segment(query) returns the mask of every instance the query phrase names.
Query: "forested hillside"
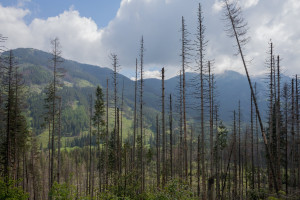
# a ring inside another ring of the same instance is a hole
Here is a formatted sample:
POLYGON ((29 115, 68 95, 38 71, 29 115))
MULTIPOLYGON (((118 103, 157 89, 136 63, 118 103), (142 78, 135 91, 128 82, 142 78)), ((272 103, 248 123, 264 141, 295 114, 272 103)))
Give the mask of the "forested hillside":
MULTIPOLYGON (((230 1, 224 0, 224 11, 228 34, 233 40, 246 75, 228 70, 215 75, 212 58, 207 58, 205 52, 210 43, 205 38, 205 22, 201 5, 196 9, 198 25, 194 34, 190 34, 184 17, 181 18, 180 39, 180 67, 176 76, 169 79, 165 78, 168 71, 162 66, 160 77, 149 79, 144 79, 147 39, 142 36, 139 41, 134 77, 130 79, 119 72, 122 63, 114 53, 110 54, 111 65, 106 68, 80 63, 63 58, 63 52, 58 37, 51 40, 51 52, 47 53, 36 49, 22 48, 1 52, 0 63, 0 199, 154 199, 202 199, 206 200, 241 199, 300 199, 300 147, 299 94, 299 82, 297 74, 289 78, 282 73, 280 52, 270 41, 265 58, 267 75, 254 78, 248 71, 249 63, 244 53, 247 42, 247 25, 242 18, 239 6, 230 1)), ((0 34, 0 42, 4 44, 10 39, 0 34)))
MULTIPOLYGON (((70 124, 66 124, 62 127, 67 129, 63 131, 64 134, 77 135, 81 132, 88 129, 88 95, 93 92, 98 84, 104 89, 109 78, 109 94, 113 93, 113 85, 111 80, 113 73, 112 68, 101 68, 101 67, 83 64, 68 60, 64 60, 62 67, 67 71, 63 79, 64 83, 60 94, 65 98, 64 107, 67 107, 65 116, 71 118, 67 118, 70 124), (66 113, 71 111, 70 115, 66 113)), ((42 109, 45 96, 43 96, 45 87, 50 80, 51 75, 51 71, 49 67, 51 55, 52 54, 33 49, 17 49, 12 51, 25 80, 25 85, 29 87, 28 105, 31 112, 29 116, 33 118, 32 125, 38 135, 43 131, 42 125, 43 121, 41 117, 43 114, 42 109)), ((230 71, 226 71, 221 74, 216 74, 216 100, 220 105, 220 118, 226 122, 230 122, 232 116, 231 112, 236 106, 231 103, 241 101, 243 105, 246 119, 248 119, 249 109, 249 89, 245 77, 237 72, 230 71)), ((145 87, 145 107, 155 110, 159 112, 160 108, 159 104, 160 102, 161 80, 157 79, 146 79, 144 83, 145 87)), ((119 84, 118 85, 118 91, 122 91, 124 79, 124 91, 125 105, 133 109, 134 95, 134 81, 118 73, 119 84)), ((263 78, 259 78, 253 79, 257 82, 260 93, 260 98, 259 102, 262 109, 267 109, 267 88, 263 78)), ((178 97, 177 93, 179 81, 179 75, 165 81, 166 93, 178 97)), ((197 100, 193 94, 194 90, 192 86, 189 90, 188 101, 192 104, 196 104, 197 100)), ((193 80, 199 76, 195 73, 187 73, 186 78, 188 83, 192 84, 193 80)), ((197 116, 197 109, 189 109, 189 115, 197 116)), ((7 56, 9 52, 5 52, 2 56, 7 56)), ((284 81, 290 81, 288 77, 284 81)), ((152 118, 147 116, 148 111, 145 118, 152 118)), ((151 130, 155 130, 154 126, 151 130)))

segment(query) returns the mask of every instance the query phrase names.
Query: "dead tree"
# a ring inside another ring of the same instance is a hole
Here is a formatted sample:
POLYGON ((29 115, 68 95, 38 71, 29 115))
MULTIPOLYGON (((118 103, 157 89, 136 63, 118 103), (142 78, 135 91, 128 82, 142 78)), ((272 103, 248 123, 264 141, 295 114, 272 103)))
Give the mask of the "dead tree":
MULTIPOLYGON (((199 62, 198 60, 200 79, 200 118, 201 130, 200 128, 201 134, 201 165, 202 173, 201 171, 202 179, 202 189, 203 195, 202 193, 202 198, 205 199, 207 198, 206 189, 206 179, 205 158, 205 146, 204 139, 205 141, 204 128, 204 63, 205 47, 207 42, 205 40, 204 35, 205 31, 205 27, 203 23, 204 19, 202 15, 202 10, 201 5, 199 2, 198 12, 198 16, 197 23, 198 21, 197 32, 197 56, 199 56, 199 62)), ((207 64, 210 65, 210 62, 207 64)))
POLYGON ((183 147, 183 112, 182 114, 183 108, 183 101, 182 95, 183 97, 182 88, 182 74, 180 69, 180 77, 179 75, 180 81, 180 98, 179 97, 180 105, 180 118, 179 123, 180 135, 179 152, 179 161, 180 159, 179 168, 179 175, 182 180, 183 178, 183 147))
POLYGON ((292 79, 291 88, 291 134, 292 138, 291 150, 291 171, 290 169, 291 177, 291 183, 292 187, 295 187, 296 183, 295 163, 295 128, 295 94, 294 79, 292 79))
MULTIPOLYGON (((115 144, 117 144, 117 147, 114 152, 115 156, 115 158, 118 158, 118 154, 119 155, 118 149, 117 136, 118 132, 117 125, 117 115, 118 99, 117 95, 118 93, 117 89, 118 83, 118 79, 117 74, 118 76, 119 63, 118 58, 116 54, 111 54, 111 57, 113 69, 113 74, 112 78, 114 89, 113 99, 114 109, 114 137, 113 137, 115 141, 112 142, 115 144)), ((114 171, 118 172, 118 159, 117 160, 115 163, 114 170, 114 171)))
MULTIPOLYGON (((296 128, 297 146, 297 150, 296 155, 298 163, 297 162, 298 168, 298 181, 297 183, 300 190, 300 159, 300 152, 299 148, 300 144, 300 132, 299 115, 299 105, 298 82, 298 77, 296 74, 295 83, 296 81, 295 86, 295 108, 296 128)), ((278 59, 279 61, 279 58, 278 59)))
MULTIPOLYGON (((269 52, 270 56, 269 59, 269 63, 267 63, 271 66, 269 66, 270 70, 269 79, 270 79, 269 84, 269 93, 270 91, 269 98, 269 123, 268 121, 269 129, 269 135, 268 133, 269 139, 269 143, 270 153, 274 156, 274 144, 273 138, 274 140, 273 133, 273 116, 274 118, 273 112, 273 108, 274 90, 274 69, 273 48, 273 44, 274 43, 270 42, 269 52)), ((269 182, 269 187, 271 191, 273 187, 273 179, 276 178, 269 170, 268 172, 269 182)), ((277 167, 274 167, 274 171, 276 168, 277 167)), ((270 163, 267 164, 270 165, 270 163)))
POLYGON ((134 99, 135 97, 134 106, 134 120, 133 124, 134 122, 133 133, 133 146, 132 144, 133 148, 132 159, 133 168, 134 170, 136 165, 135 162, 135 155, 136 137, 137 121, 137 84, 138 68, 138 61, 136 58, 136 66, 135 83, 135 95, 134 99))
POLYGON ((157 158, 157 164, 156 162, 157 168, 157 188, 160 188, 160 136, 159 129, 160 131, 158 120, 158 114, 156 117, 156 128, 157 128, 156 132, 157 132, 156 140, 157 156, 156 154, 157 158))
POLYGON ((61 121, 62 105, 62 100, 60 96, 59 98, 59 102, 58 119, 58 153, 57 157, 58 155, 57 169, 58 167, 57 172, 57 182, 60 183, 60 179, 61 167, 61 154, 60 150, 61 146, 61 121))
MULTIPOLYGON (((256 138, 256 152, 257 168, 257 184, 258 182, 257 188, 261 188, 260 181, 261 178, 260 177, 261 170, 260 169, 260 163, 259 142, 259 137, 258 124, 257 115, 255 111, 255 122, 256 138)), ((255 95, 257 98, 256 84, 256 82, 254 87, 255 89, 255 95)))
POLYGON ((121 114, 120 119, 121 117, 120 122, 120 150, 121 152, 120 151, 119 161, 120 173, 122 176, 122 154, 123 138, 123 118, 124 102, 124 78, 123 80, 122 92, 121 103, 121 112, 120 116, 121 114))
POLYGON ((250 114, 250 116, 251 120, 250 118, 251 128, 251 189, 254 190, 254 171, 255 173, 254 164, 254 133, 253 116, 253 99, 251 94, 250 111, 251 109, 250 114))
POLYGON ((173 127, 172 123, 173 119, 172 114, 172 96, 170 93, 170 110, 169 121, 170 141, 170 171, 171 179, 173 179, 173 127))
MULTIPOLYGON (((276 159, 277 165, 276 163, 277 169, 277 176, 276 176, 278 180, 277 180, 279 185, 278 186, 279 190, 281 190, 281 149, 281 112, 280 103, 281 105, 280 96, 280 59, 278 55, 277 57, 277 95, 275 108, 276 118, 276 148, 277 156, 276 154, 277 161, 276 159)), ((275 71, 276 71, 275 68, 275 63, 274 65, 274 70, 275 71)), ((275 76, 275 72, 274 73, 275 76)))
POLYGON ((108 149, 109 143, 108 145, 109 131, 108 125, 109 121, 108 114, 109 103, 109 99, 108 94, 109 96, 108 89, 108 79, 107 77, 106 84, 106 128, 105 143, 106 143, 105 146, 105 180, 106 188, 108 188, 108 149))
POLYGON ((233 169, 234 167, 233 171, 234 169, 233 181, 234 185, 233 190, 233 199, 237 199, 237 184, 238 186, 237 181, 237 156, 236 139, 236 112, 234 109, 234 113, 233 130, 233 158, 234 164, 233 169))
POLYGON ((242 184, 243 180, 242 175, 241 157, 241 111, 240 102, 239 100, 238 107, 238 139, 239 137, 238 142, 238 152, 239 168, 239 198, 241 198, 243 194, 242 191, 242 186, 243 188, 242 184))
POLYGON ((214 160, 213 155, 214 157, 213 148, 214 144, 213 133, 213 120, 214 122, 213 115, 213 111, 214 113, 213 106, 213 79, 211 73, 211 64, 209 60, 208 64, 208 68, 209 80, 208 79, 209 85, 209 106, 210 124, 210 173, 212 176, 213 172, 213 162, 214 160))
POLYGON ((162 146, 162 163, 163 167, 162 178, 162 187, 164 187, 166 183, 166 141, 165 124, 165 111, 164 104, 165 100, 164 99, 165 95, 164 80, 164 68, 162 68, 162 114, 162 146))
POLYGON ((285 191, 287 195, 288 193, 289 180, 288 177, 288 98, 289 96, 288 91, 288 87, 289 87, 287 83, 285 83, 283 87, 283 91, 284 107, 284 123, 285 141, 285 178, 286 186, 285 191))
POLYGON ((182 19, 182 26, 181 30, 182 34, 181 42, 182 48, 181 47, 182 69, 182 95, 183 115, 183 124, 184 144, 184 163, 185 179, 187 182, 188 174, 188 169, 187 150, 187 132, 186 113, 186 86, 185 71, 187 66, 188 60, 187 62, 188 45, 189 41, 187 38, 187 34, 188 34, 185 23, 184 18, 183 16, 182 19))
POLYGON ((216 146, 215 158, 215 162, 216 168, 215 166, 216 174, 216 199, 220 199, 220 168, 219 163, 220 165, 219 158, 220 158, 219 153, 218 134, 219 136, 218 129, 218 107, 219 106, 215 105, 215 124, 216 132, 215 130, 216 138, 215 136, 216 140, 215 146, 216 146))
POLYGON ((192 155, 193 149, 193 128, 191 125, 191 130, 190 145, 190 187, 192 187, 192 180, 193 174, 192 169, 193 171, 192 165, 193 159, 192 155))
MULTIPOLYGON (((275 163, 269 147, 268 142, 263 125, 263 124, 256 99, 249 74, 248 71, 246 62, 245 57, 243 51, 243 47, 247 42, 249 38, 248 39, 246 35, 247 33, 247 25, 241 15, 241 8, 236 5, 238 4, 227 1, 229 0, 224 0, 225 4, 225 15, 227 19, 228 23, 228 32, 230 37, 234 37, 236 41, 238 48, 238 53, 240 54, 243 64, 247 77, 251 93, 255 107, 259 122, 261 131, 269 160, 271 171, 274 178, 275 176, 275 171, 274 167, 275 163)), ((273 179, 276 192, 277 193, 279 192, 278 188, 277 179, 273 179)))
POLYGON ((144 40, 142 35, 140 46, 140 126, 141 144, 140 150, 141 154, 140 162, 141 176, 141 191, 143 192, 145 188, 145 175, 143 157, 143 119, 143 75, 144 71, 143 67, 144 63, 144 40))
POLYGON ((91 192, 92 184, 92 121, 93 111, 92 106, 93 108, 93 104, 92 93, 89 98, 89 105, 90 103, 89 112, 89 116, 90 114, 89 119, 90 117, 89 122, 89 176, 88 181, 89 179, 88 184, 88 194, 91 195, 92 195, 92 190, 91 192))
POLYGON ((200 156, 201 158, 200 151, 201 151, 200 144, 200 135, 198 135, 197 148, 197 195, 200 199, 200 169, 201 171, 200 166, 200 156))

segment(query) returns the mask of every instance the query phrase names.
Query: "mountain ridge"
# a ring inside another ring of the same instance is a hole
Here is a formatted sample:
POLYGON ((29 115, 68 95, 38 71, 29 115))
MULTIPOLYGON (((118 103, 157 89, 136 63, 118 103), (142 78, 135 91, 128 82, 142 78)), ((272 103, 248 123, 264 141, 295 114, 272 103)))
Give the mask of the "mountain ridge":
MULTIPOLYGON (((247 121, 250 111, 250 92, 246 76, 234 71, 226 70, 221 74, 215 74, 216 86, 216 101, 219 105, 220 119, 227 122, 231 122, 233 110, 238 110, 238 102, 241 101, 242 113, 244 117, 244 121, 247 121)), ((70 92, 75 95, 79 105, 87 105, 86 97, 89 93, 93 93, 94 88, 99 85, 106 89, 106 82, 107 78, 111 79, 112 75, 112 71, 110 68, 80 63, 75 61, 65 59, 61 66, 67 71, 64 79, 66 92, 70 92)), ((29 86, 34 87, 42 93, 44 87, 50 80, 51 72, 48 67, 50 63, 51 54, 43 51, 30 48, 20 48, 12 51, 16 58, 17 62, 23 69, 23 74, 25 71, 25 78, 26 82, 29 86)), ((145 109, 150 111, 148 122, 151 129, 155 130, 155 115, 160 112, 161 80, 152 78, 144 80, 144 97, 145 109)), ((186 73, 188 85, 187 93, 191 93, 187 97, 188 108, 187 112, 192 116, 197 118, 199 111, 197 105, 199 101, 194 97, 193 92, 197 90, 197 86, 193 86, 192 81, 198 78, 196 73, 186 73)), ((118 78, 119 82, 117 90, 120 98, 122 90, 122 86, 123 80, 125 89, 124 95, 126 104, 129 108, 133 109, 134 95, 134 81, 127 77, 118 73, 118 78)), ((179 77, 177 76, 165 80, 166 112, 168 112, 169 93, 173 95, 174 105, 178 104, 175 101, 178 96, 179 77)), ((261 110, 267 111, 266 93, 265 95, 266 87, 260 78, 253 77, 251 81, 257 82, 257 89, 259 92, 258 103, 261 110)), ((111 92, 113 88, 111 81, 109 81, 109 91, 111 92)), ((263 114, 264 119, 267 116, 263 114)))

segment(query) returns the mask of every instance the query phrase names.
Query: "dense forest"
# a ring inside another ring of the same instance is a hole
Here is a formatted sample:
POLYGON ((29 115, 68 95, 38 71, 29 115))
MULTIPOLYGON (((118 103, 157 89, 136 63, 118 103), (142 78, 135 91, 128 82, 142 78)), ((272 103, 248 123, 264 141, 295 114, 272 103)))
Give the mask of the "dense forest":
POLYGON ((271 40, 264 56, 268 73, 264 79, 267 83, 264 87, 250 75, 248 69, 249 62, 246 56, 246 49, 249 39, 247 21, 243 18, 241 9, 236 2, 224 0, 224 17, 225 29, 236 49, 246 76, 242 76, 238 83, 245 83, 247 87, 245 98, 241 93, 232 91, 236 86, 225 89, 216 82, 221 79, 214 72, 214 58, 206 57, 206 50, 210 45, 205 36, 206 27, 201 5, 197 9, 197 30, 189 30, 183 15, 181 20, 180 35, 181 49, 178 49, 181 61, 177 77, 165 81, 167 69, 162 68, 160 80, 150 80, 144 79, 147 39, 142 36, 139 41, 139 51, 135 59, 135 76, 133 81, 120 74, 121 61, 115 53, 109 54, 112 64, 110 69, 93 67, 64 59, 60 39, 54 38, 51 42, 52 51, 48 53, 32 49, 23 49, 7 50, 4 43, 10 38, 0 34, 1 53, 0 64, 0 199, 83 199, 201 199, 208 200, 219 199, 300 199, 300 132, 299 109, 299 76, 287 77, 282 73, 280 50, 275 48, 271 40), (240 100, 235 102, 226 100, 221 95, 225 90, 232 96, 237 96, 240 100), (222 106, 229 105, 233 108, 228 116, 222 112, 222 106))

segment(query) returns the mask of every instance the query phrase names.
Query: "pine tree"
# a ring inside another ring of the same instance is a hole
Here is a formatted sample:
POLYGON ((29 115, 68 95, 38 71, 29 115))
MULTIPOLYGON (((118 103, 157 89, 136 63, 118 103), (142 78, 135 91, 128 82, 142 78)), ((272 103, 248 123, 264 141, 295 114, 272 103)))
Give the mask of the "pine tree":
POLYGON ((54 160, 55 144, 54 146, 56 132, 57 130, 56 120, 57 110, 57 103, 58 95, 57 97, 58 87, 61 86, 61 81, 60 79, 64 76, 64 70, 60 67, 59 66, 63 61, 61 55, 61 53, 62 55, 60 42, 58 38, 54 38, 51 42, 52 48, 52 56, 51 60, 53 65, 52 64, 53 76, 53 83, 52 81, 53 87, 53 97, 51 97, 52 102, 51 109, 52 109, 51 114, 52 123, 51 144, 51 163, 50 168, 51 166, 50 172, 51 176, 50 177, 50 186, 51 188, 54 182, 54 160))
MULTIPOLYGON (((95 97, 96 97, 94 105, 94 113, 92 121, 93 119, 93 124, 96 128, 97 134, 98 152, 99 159, 98 160, 99 182, 100 182, 101 178, 101 172, 100 165, 101 167, 100 158, 100 153, 101 155, 100 149, 101 139, 104 131, 105 121, 104 122, 105 107, 103 97, 104 96, 102 90, 103 89, 99 86, 97 86, 96 91, 95 97)), ((101 184, 99 183, 99 189, 101 192, 101 184)))

